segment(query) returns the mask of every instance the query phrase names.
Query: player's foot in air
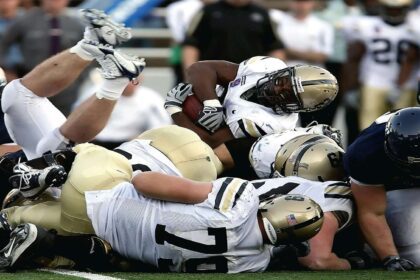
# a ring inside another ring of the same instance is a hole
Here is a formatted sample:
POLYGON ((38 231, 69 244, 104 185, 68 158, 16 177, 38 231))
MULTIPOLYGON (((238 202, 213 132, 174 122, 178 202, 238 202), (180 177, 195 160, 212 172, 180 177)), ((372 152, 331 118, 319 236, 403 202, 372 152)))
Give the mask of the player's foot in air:
POLYGON ((88 26, 85 33, 85 39, 89 41, 96 41, 104 45, 108 44, 114 46, 118 45, 122 43, 131 39, 132 35, 129 28, 124 27, 124 25, 116 22, 108 15, 101 10, 91 9, 84 9, 80 11, 84 21, 88 26))

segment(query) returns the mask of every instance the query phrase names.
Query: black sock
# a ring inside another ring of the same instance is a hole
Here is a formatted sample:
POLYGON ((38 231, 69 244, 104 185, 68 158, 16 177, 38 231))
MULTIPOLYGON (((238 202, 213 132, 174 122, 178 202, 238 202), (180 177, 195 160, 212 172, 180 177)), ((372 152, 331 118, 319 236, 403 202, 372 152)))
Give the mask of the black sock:
POLYGON ((109 263, 111 256, 104 247, 103 243, 99 242, 96 236, 92 235, 64 236, 57 235, 55 239, 54 249, 53 250, 55 255, 59 255, 69 259, 75 262, 78 267, 83 268, 89 268, 98 271, 110 270, 109 263))

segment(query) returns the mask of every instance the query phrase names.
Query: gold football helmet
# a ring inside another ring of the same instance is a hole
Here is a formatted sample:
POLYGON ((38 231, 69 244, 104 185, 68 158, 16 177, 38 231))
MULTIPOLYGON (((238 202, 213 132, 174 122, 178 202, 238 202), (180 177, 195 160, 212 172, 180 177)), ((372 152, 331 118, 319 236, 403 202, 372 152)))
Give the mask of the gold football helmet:
POLYGON ((262 217, 263 226, 268 238, 273 245, 287 244, 305 241, 313 237, 320 231, 324 217, 321 207, 313 200, 303 195, 291 194, 290 195, 274 196, 261 202, 259 209, 262 217))
POLYGON ((344 153, 344 150, 340 147, 333 140, 326 136, 322 135, 313 134, 311 135, 301 135, 289 141, 284 145, 280 149, 277 153, 274 165, 274 170, 278 172, 283 176, 296 176, 311 180, 318 181, 341 180, 345 179, 345 174, 342 161, 344 153))
POLYGON ((336 77, 326 70, 320 67, 307 65, 296 65, 298 66, 289 67, 269 74, 257 81, 256 90, 258 103, 264 106, 272 108, 276 112, 309 112, 319 110, 332 102, 336 96, 338 91, 338 85, 336 77))

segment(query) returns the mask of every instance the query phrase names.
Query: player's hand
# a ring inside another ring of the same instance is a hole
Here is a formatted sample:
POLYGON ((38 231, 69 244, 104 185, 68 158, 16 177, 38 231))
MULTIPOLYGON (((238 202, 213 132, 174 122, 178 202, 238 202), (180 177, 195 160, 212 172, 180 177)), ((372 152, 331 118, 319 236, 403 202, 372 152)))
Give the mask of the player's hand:
POLYGON ((332 127, 328 125, 323 125, 322 130, 323 128, 323 132, 322 134, 330 138, 336 142, 340 147, 343 147, 342 138, 342 134, 340 130, 332 127))
POLYGON ((386 270, 391 271, 409 271, 417 269, 415 263, 409 260, 402 258, 398 256, 387 256, 383 261, 383 265, 386 270))
POLYGON ((176 112, 182 111, 182 105, 188 96, 193 94, 192 91, 192 84, 180 83, 179 84, 170 90, 167 94, 164 105, 165 108, 171 115, 176 112))
POLYGON ((366 253, 363 251, 355 250, 349 252, 345 254, 344 258, 347 259, 351 266, 351 269, 366 269, 371 267, 373 262, 370 256, 366 253))
POLYGON ((203 103, 204 107, 203 108, 199 114, 197 121, 197 123, 203 127, 210 132, 213 133, 223 124, 224 120, 223 108, 219 101, 215 99, 211 100, 205 100, 203 103))

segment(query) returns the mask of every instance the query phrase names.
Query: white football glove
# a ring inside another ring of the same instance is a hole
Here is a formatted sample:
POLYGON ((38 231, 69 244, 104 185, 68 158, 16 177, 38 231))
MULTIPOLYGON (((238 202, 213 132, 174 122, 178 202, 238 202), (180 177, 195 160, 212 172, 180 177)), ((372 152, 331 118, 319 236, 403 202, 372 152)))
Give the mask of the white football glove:
POLYGON ((203 108, 199 114, 197 122, 200 125, 210 132, 213 133, 221 126, 224 121, 224 119, 223 108, 218 99, 215 99, 211 100, 205 100, 203 103, 204 107, 203 108))
POLYGON ((170 115, 182 111, 182 105, 187 97, 193 94, 192 91, 192 84, 180 83, 177 85, 168 92, 165 100, 164 107, 170 115))

